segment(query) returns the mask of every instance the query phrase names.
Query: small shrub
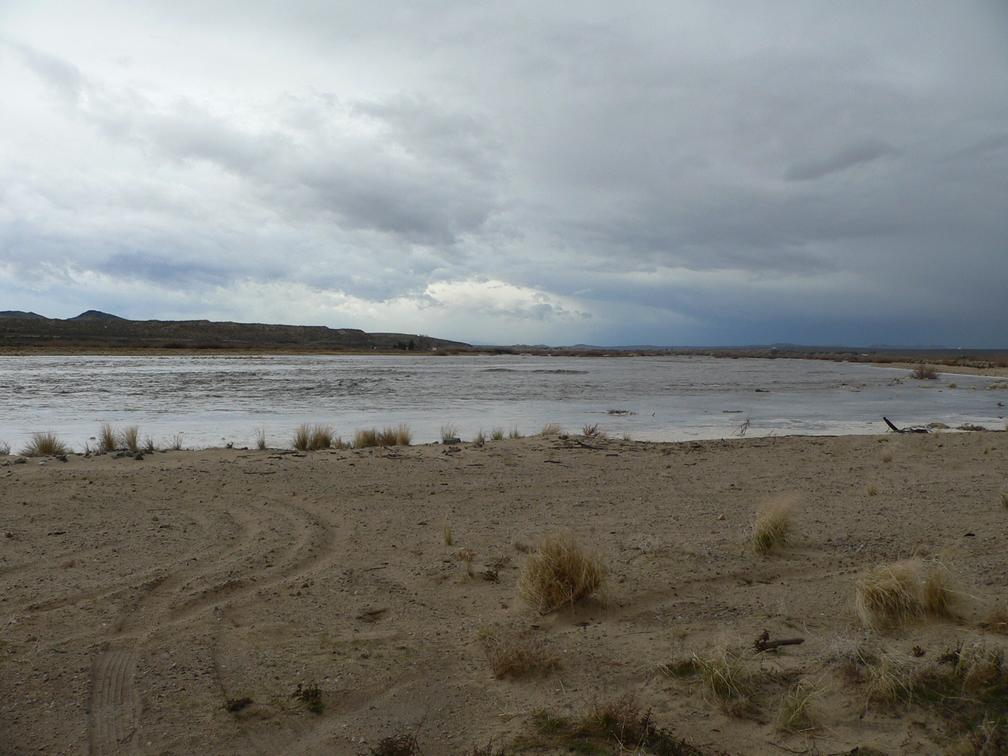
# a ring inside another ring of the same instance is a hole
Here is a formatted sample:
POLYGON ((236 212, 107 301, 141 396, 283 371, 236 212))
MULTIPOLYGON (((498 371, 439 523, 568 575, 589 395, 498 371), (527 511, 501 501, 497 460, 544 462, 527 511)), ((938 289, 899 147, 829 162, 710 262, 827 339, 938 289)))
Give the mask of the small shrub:
POLYGON ((753 689, 750 675, 745 665, 745 661, 740 654, 727 649, 723 649, 715 655, 708 657, 693 656, 693 662, 704 684, 704 689, 717 703, 730 710, 736 710, 748 706, 753 689))
POLYGON ((585 424, 582 429, 582 435, 587 438, 596 438, 603 434, 602 433, 599 428, 599 423, 593 424, 585 424))
POLYGON ((574 603, 593 594, 602 588, 605 580, 605 570, 601 563, 593 557, 586 555, 571 536, 558 534, 545 537, 535 552, 530 555, 523 565, 518 582, 519 595, 541 613, 545 614, 574 603))
POLYGON ((152 438, 149 435, 145 440, 143 447, 144 453, 148 454, 152 454, 156 452, 156 446, 152 438))
POLYGON ((297 689, 291 696, 304 704, 307 709, 313 713, 318 714, 322 713, 324 706, 321 691, 315 683, 304 686, 298 684, 297 689))
POLYGON ((172 450, 179 451, 182 449, 182 433, 174 433, 170 440, 169 445, 172 450))
POLYGON ((378 435, 378 439, 379 445, 387 447, 399 445, 404 446, 408 446, 412 439, 412 432, 406 424, 400 424, 397 426, 389 426, 384 428, 378 435))
POLYGON ((519 430, 517 426, 513 426, 508 434, 508 438, 513 440, 515 439, 519 439, 523 437, 519 430))
POLYGON ((109 453, 113 451, 117 448, 117 435, 113 428, 110 424, 106 423, 100 427, 97 439, 97 449, 98 453, 103 454, 109 453))
POLYGON ((912 378, 920 380, 933 380, 939 378, 937 371, 924 363, 920 363, 912 369, 911 376, 912 378))
POLYGON ((32 435, 31 441, 22 449, 21 454, 26 457, 59 456, 67 454, 68 448, 58 437, 54 432, 37 432, 32 435))
POLYGON ((476 446, 480 447, 484 446, 486 441, 486 436, 481 428, 474 437, 472 443, 476 446))
POLYGON ((791 512, 791 505, 786 502, 774 502, 763 506, 758 512, 752 533, 752 542, 754 550, 760 554, 766 554, 778 547, 785 545, 792 527, 791 512))
POLYGON ((519 635, 507 635, 483 633, 481 639, 494 676, 499 679, 508 678, 520 678, 547 674, 560 666, 558 658, 548 652, 540 641, 519 635))
POLYGON ((370 756, 420 756, 421 752, 418 742, 414 734, 410 733, 401 733, 396 735, 386 737, 379 741, 377 745, 369 750, 370 756))
POLYGON ((377 447, 381 445, 379 433, 375 428, 359 430, 355 432, 353 443, 353 448, 359 449, 362 448, 377 447))
POLYGON ((119 435, 120 442, 123 447, 131 452, 136 453, 140 451, 139 436, 139 430, 137 426, 128 426, 121 431, 119 435))
POLYGON ((320 425, 316 425, 311 430, 309 441, 309 450, 323 450, 331 447, 333 439, 332 429, 328 426, 320 425))
POLYGON ((856 586, 855 609, 865 627, 874 630, 887 630, 928 615, 937 616, 953 616, 955 594, 949 587, 949 576, 944 567, 936 564, 924 564, 921 560, 914 559, 874 568, 857 580, 856 586))
POLYGON ((10 445, 4 441, 0 441, 0 456, 10 456, 10 445))
POLYGON ((799 682, 788 690, 782 700, 776 719, 776 729, 787 733, 807 732, 815 728, 815 718, 812 711, 812 704, 817 693, 815 686, 807 682, 799 682))
POLYGON ((267 450, 267 443, 265 430, 264 428, 260 428, 256 430, 256 448, 260 450, 267 450))
POLYGON ((452 424, 446 424, 441 426, 440 430, 441 440, 443 444, 457 443, 459 441, 458 428, 452 424))
POLYGON ((562 428, 557 423, 548 423, 541 429, 540 435, 548 437, 553 436, 559 436, 562 432, 562 428))
POLYGON ((504 439, 504 432, 502 428, 498 427, 492 430, 490 437, 492 441, 500 441, 504 439))

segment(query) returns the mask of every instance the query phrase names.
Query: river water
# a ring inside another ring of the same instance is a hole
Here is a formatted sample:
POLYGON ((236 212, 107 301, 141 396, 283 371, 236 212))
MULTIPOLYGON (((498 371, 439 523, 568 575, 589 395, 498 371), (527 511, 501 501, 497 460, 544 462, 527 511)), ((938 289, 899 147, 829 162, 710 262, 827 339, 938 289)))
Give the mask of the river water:
POLYGON ((908 370, 821 361, 671 357, 579 358, 516 356, 50 356, 0 357, 0 439, 18 449, 35 431, 52 430, 78 450, 105 423, 140 426, 141 439, 150 436, 160 446, 179 433, 187 448, 253 445, 257 428, 264 429, 270 446, 288 446, 295 427, 302 423, 325 423, 346 439, 357 429, 407 422, 417 443, 439 440, 441 425, 454 424, 463 440, 498 427, 531 435, 552 422, 574 433, 595 422, 606 432, 642 440, 712 439, 737 436, 748 419, 747 436, 795 434, 856 434, 883 432, 882 414, 901 424, 945 423, 953 427, 966 422, 1004 429, 1008 391, 987 390, 993 379, 947 374, 929 382, 910 379, 908 370))

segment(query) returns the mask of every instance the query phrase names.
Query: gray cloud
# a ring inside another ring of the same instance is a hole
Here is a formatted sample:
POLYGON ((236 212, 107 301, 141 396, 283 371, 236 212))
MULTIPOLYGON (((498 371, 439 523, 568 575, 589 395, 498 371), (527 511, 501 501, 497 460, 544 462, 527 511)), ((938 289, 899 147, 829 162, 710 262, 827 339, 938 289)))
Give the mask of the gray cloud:
POLYGON ((696 342, 802 341, 1000 343, 1008 323, 1001 290, 1008 275, 1004 200, 1008 195, 1008 50, 1003 43, 1008 11, 1000 4, 893 3, 882 8, 801 2, 720 8, 701 2, 641 3, 628 10, 600 3, 547 7, 529 1, 504 9, 438 0, 373 8, 316 1, 240 3, 224 0, 67 9, 56 27, 43 3, 5 3, 0 82, 7 94, 6 149, 0 153, 0 296, 7 306, 64 314, 94 306, 144 318, 186 313, 263 320, 264 300, 275 297, 285 317, 382 330, 409 329, 483 341, 696 342))

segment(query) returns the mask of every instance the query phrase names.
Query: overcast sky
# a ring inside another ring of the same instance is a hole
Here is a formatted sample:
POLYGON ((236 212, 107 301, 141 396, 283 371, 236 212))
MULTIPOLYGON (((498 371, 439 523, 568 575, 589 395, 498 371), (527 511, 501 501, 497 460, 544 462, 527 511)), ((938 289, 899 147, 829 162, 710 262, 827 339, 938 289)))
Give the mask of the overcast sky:
POLYGON ((0 309, 22 309, 62 318, 92 307, 134 318, 210 318, 416 332, 483 343, 732 344, 775 342, 976 346, 1008 346, 1008 2, 573 2, 542 3, 281 1, 0 0, 0 309))

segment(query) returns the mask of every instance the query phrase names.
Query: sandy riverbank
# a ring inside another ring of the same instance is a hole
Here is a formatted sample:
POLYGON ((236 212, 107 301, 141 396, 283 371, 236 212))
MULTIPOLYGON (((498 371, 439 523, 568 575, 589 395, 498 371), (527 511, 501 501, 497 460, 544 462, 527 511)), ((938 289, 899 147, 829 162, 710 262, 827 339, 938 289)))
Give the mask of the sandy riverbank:
POLYGON ((982 624, 1008 597, 1007 511, 998 497, 1008 486, 1008 433, 771 439, 655 444, 531 438, 448 451, 442 446, 294 454, 235 450, 155 453, 140 460, 107 456, 0 466, 0 753, 366 753, 385 736, 413 732, 425 754, 467 753, 489 741, 512 752, 514 742, 561 743, 543 732, 541 710, 574 720, 595 703, 632 692, 657 723, 709 753, 847 752, 865 746, 887 753, 936 753, 959 741, 957 725, 928 703, 866 707, 866 678, 849 667, 853 649, 866 648, 916 664, 931 663, 959 641, 1008 646, 1004 626, 982 624), (865 632, 853 611, 854 581, 866 568, 916 555, 941 558, 967 593, 958 620, 931 620, 883 636, 865 632), (517 598, 516 583, 528 546, 553 529, 568 531, 600 557, 609 571, 604 599, 542 617, 517 598), (663 673, 661 666, 728 647, 746 650, 765 628, 772 638, 801 636, 804 644, 743 658, 754 679, 750 706, 733 714, 706 692, 699 675, 663 673), (530 678, 495 679, 485 652, 487 632, 496 638, 520 637, 559 662, 558 668, 530 678), (792 499, 796 537, 780 553, 757 557, 744 538, 760 503, 792 499), (789 735, 774 728, 782 696, 802 680, 815 685, 812 731, 789 735), (321 713, 312 713, 294 691, 317 683, 321 713), (456 555, 471 549, 473 578, 456 555), (231 713, 224 705, 245 698, 252 702, 231 713))

